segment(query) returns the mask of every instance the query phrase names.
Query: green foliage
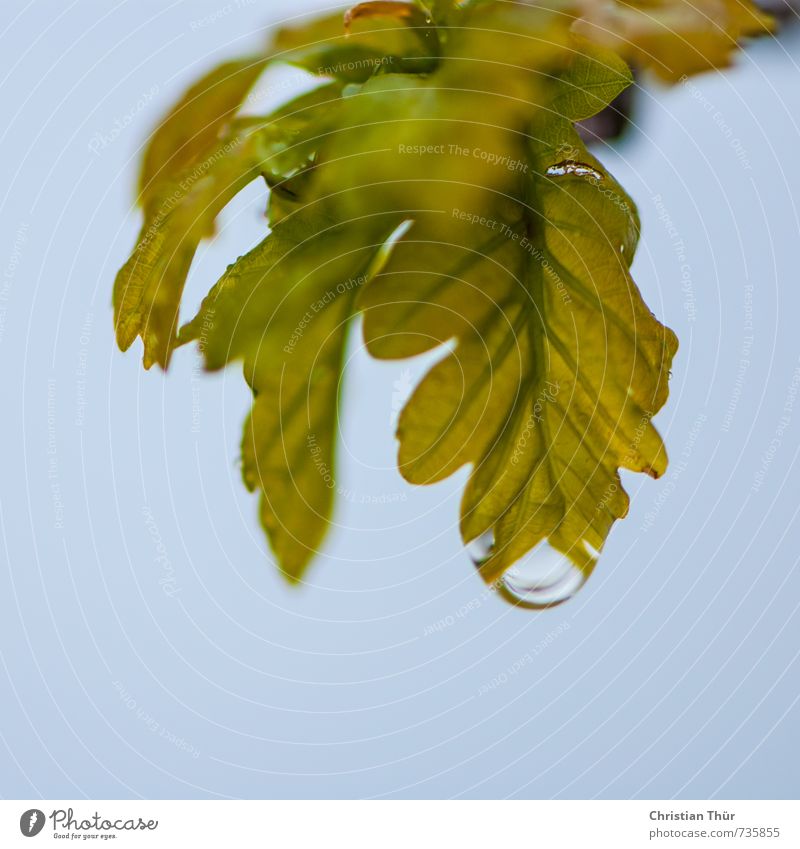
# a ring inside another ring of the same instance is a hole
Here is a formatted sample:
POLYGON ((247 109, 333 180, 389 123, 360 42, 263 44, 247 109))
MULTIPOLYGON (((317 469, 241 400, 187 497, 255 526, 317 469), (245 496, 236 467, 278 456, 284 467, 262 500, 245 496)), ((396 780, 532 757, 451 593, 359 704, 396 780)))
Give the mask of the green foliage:
POLYGON ((544 540, 588 576, 612 526, 629 509, 618 469, 662 474, 667 454, 651 420, 667 400, 669 371, 678 341, 649 311, 629 273, 640 231, 634 202, 581 142, 572 124, 605 108, 632 80, 630 62, 668 79, 725 62, 740 36, 762 32, 767 23, 749 4, 733 0, 582 4, 444 0, 430 4, 373 2, 278 33, 265 55, 224 64, 192 88, 155 133, 145 156, 140 184, 145 223, 134 252, 117 277, 114 300, 119 345, 124 349, 141 335, 145 364, 167 365, 175 345, 199 340, 209 370, 240 360, 255 400, 242 439, 244 481, 261 498, 261 518, 280 567, 290 580, 298 580, 323 539, 332 513, 339 386, 348 323, 360 311, 368 351, 380 359, 407 358, 450 342, 451 347, 423 379, 399 417, 399 472, 412 483, 431 484, 468 465, 472 468, 461 506, 461 530, 465 543, 491 532, 494 543, 480 571, 491 582, 544 540), (269 231, 263 241, 232 265, 207 296, 197 316, 177 332, 180 297, 198 243, 213 235, 215 218, 236 192, 261 175, 270 187, 269 231), (320 86, 261 119, 236 117, 262 68, 279 61, 320 75, 320 86))

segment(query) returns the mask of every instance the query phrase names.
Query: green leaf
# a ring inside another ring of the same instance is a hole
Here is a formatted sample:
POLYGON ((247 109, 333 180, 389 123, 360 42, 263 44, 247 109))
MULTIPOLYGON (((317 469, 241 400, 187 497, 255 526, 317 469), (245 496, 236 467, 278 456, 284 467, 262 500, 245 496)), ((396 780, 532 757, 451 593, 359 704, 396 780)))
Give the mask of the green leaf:
POLYGON ((190 166, 173 180, 163 183, 148 197, 143 226, 132 255, 118 273, 114 288, 114 308, 117 340, 121 350, 126 350, 139 335, 144 343, 144 364, 147 369, 154 363, 167 367, 174 346, 180 300, 193 258, 200 241, 212 234, 217 216, 234 195, 259 174, 261 159, 253 136, 233 135, 205 159, 190 166))
POLYGON ((332 93, 326 89, 302 96, 281 109, 269 121, 244 119, 233 123, 227 136, 201 160, 194 162, 183 171, 159 185, 158 191, 149 196, 144 211, 144 223, 132 255, 117 275, 114 288, 114 308, 118 345, 125 351, 139 335, 144 341, 144 364, 147 369, 155 363, 166 369, 175 345, 179 309, 183 289, 200 240, 213 236, 216 218, 233 197, 260 174, 276 189, 273 198, 305 165, 310 155, 308 125, 313 108, 324 109, 332 93))
POLYGON ((308 194, 314 170, 316 152, 323 140, 336 126, 342 83, 334 81, 296 98, 274 113, 269 122, 280 122, 281 127, 291 134, 289 142, 274 163, 272 168, 273 176, 266 177, 270 191, 268 214, 269 225, 274 226, 285 217, 300 208, 308 194))
MULTIPOLYGON (((340 12, 313 20, 310 24, 279 30, 274 43, 276 59, 303 69, 313 74, 335 78, 345 82, 363 82, 375 74, 393 72, 428 72, 436 65, 435 40, 420 11, 412 6, 415 17, 409 18, 408 14, 401 14, 398 23, 387 22, 380 9, 370 11, 367 7, 374 4, 362 4, 350 10, 349 17, 340 12), (426 24, 420 37, 417 33, 419 23, 426 24)), ((405 12, 409 4, 395 3, 390 5, 405 12)))
POLYGON ((234 118, 245 98, 265 67, 266 58, 262 56, 250 56, 221 64, 192 85, 171 110, 151 137, 143 158, 139 181, 139 198, 144 207, 163 185, 174 181, 174 176, 205 157, 218 146, 221 132, 234 118))
POLYGON ((558 115, 574 122, 581 121, 593 116, 608 106, 634 81, 629 66, 613 51, 600 47, 585 39, 575 38, 575 51, 565 72, 558 82, 557 92, 552 101, 552 108, 558 115))
POLYGON ((576 33, 617 52, 625 61, 650 70, 667 81, 675 81, 685 75, 726 67, 743 39, 770 33, 773 20, 749 0, 637 0, 628 3, 621 0, 599 3, 594 0, 579 0, 580 12, 574 28, 576 33))
POLYGON ((245 427, 242 448, 244 481, 249 489, 261 492, 261 518, 282 571, 291 581, 298 581, 329 527, 336 481, 334 457, 337 432, 337 403, 346 331, 358 290, 375 271, 391 223, 384 220, 375 227, 329 225, 319 207, 311 205, 277 225, 266 239, 231 267, 206 298, 197 317, 182 331, 182 341, 197 340, 201 343, 208 367, 215 370, 236 359, 243 360, 245 375, 256 397, 245 427))

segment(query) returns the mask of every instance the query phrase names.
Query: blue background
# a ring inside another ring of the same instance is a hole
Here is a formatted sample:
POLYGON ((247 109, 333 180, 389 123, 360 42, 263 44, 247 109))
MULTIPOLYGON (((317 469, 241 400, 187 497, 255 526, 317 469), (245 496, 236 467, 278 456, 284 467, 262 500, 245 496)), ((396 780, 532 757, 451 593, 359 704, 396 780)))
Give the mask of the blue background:
MULTIPOLYGON (((249 396, 237 370, 205 377, 193 351, 180 352, 168 376, 141 371, 138 349, 122 356, 114 346, 109 302, 113 276, 137 237, 138 213, 131 208, 137 155, 149 129, 184 86, 214 61, 258 46, 268 23, 311 4, 239 2, 4 2, 0 18, 0 163, 0 443, 0 794, 6 797, 793 797, 798 791, 798 450, 800 446, 798 237, 800 78, 797 31, 748 49, 730 74, 703 76, 669 90, 650 83, 641 92, 635 137, 617 150, 598 153, 640 205, 645 235, 633 269, 649 306, 681 336, 669 404, 657 420, 671 452, 672 469, 661 481, 625 476, 632 500, 631 516, 614 528, 595 576, 570 604, 536 615, 487 596, 459 542, 456 520, 464 473, 432 488, 412 489, 395 472, 392 422, 400 386, 421 376, 426 363, 376 363, 365 357, 355 333, 347 369, 337 528, 302 589, 287 588, 270 565, 254 502, 240 483, 236 452, 249 396)), ((256 242, 263 231, 263 191, 254 185, 225 214, 219 239, 203 247, 187 293, 185 317, 227 263, 256 242)))

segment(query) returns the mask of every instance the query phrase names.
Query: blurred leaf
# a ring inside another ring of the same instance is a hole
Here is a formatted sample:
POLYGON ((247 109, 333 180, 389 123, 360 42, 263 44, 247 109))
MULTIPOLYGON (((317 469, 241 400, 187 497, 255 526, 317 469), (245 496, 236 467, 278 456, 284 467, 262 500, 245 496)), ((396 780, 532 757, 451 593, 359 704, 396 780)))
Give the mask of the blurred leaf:
POLYGON ((248 93, 264 69, 266 61, 265 57, 250 56, 221 64, 192 85, 172 109, 152 135, 144 155, 139 180, 140 203, 145 206, 164 184, 174 180, 175 175, 183 171, 191 164, 201 159, 218 146, 220 136, 227 123, 232 121, 248 93))
POLYGON ((615 0, 579 0, 581 13, 574 27, 576 33, 617 52, 625 60, 639 67, 646 68, 667 81, 676 81, 682 76, 727 66, 743 38, 767 34, 771 29, 773 20, 749 0, 636 0, 632 3, 615 0))
POLYGON ((184 286, 199 243, 213 234, 216 218, 233 197, 254 179, 263 175, 271 186, 279 187, 302 169, 310 157, 308 124, 315 108, 324 109, 332 93, 326 89, 302 96, 286 105, 268 120, 241 119, 232 123, 228 135, 202 159, 194 162, 169 180, 158 183, 158 190, 148 195, 144 211, 144 223, 132 255, 118 273, 114 288, 114 310, 118 345, 125 351, 139 335, 144 341, 144 364, 147 369, 155 363, 166 369, 175 344, 179 309, 184 286))
MULTIPOLYGON (((428 43, 428 26, 420 38, 414 25, 424 23, 424 16, 415 8, 417 18, 411 18, 408 12, 399 16, 399 22, 388 21, 376 9, 369 15, 368 10, 355 7, 348 16, 340 12, 314 19, 309 24, 279 30, 275 40, 275 56, 281 61, 301 68, 313 74, 337 78, 345 82, 362 82, 377 73, 398 72, 426 72, 435 67, 436 57, 431 55, 432 45, 428 43)), ((403 7, 407 4, 393 4, 403 7)))

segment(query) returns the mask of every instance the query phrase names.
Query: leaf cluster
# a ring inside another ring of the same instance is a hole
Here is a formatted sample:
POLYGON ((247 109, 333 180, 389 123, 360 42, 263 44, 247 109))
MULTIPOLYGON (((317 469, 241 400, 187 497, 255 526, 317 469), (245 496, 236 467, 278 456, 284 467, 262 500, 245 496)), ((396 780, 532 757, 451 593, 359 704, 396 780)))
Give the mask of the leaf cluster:
POLYGON ((668 80, 725 64, 741 38, 763 32, 770 24, 747 0, 549 0, 545 3, 435 0, 431 3, 371 2, 276 33, 265 52, 225 63, 194 84, 155 131, 144 156, 139 189, 144 221, 140 236, 113 289, 117 339, 123 350, 142 337, 145 365, 167 367, 175 347, 196 340, 211 371, 238 360, 255 399, 242 436, 243 482, 260 496, 261 519, 282 573, 298 581, 326 534, 333 510, 338 403, 347 330, 355 314, 363 315, 364 345, 378 359, 404 359, 441 347, 442 355, 417 387, 398 419, 399 471, 411 483, 429 484, 471 467, 460 510, 463 541, 492 538, 479 569, 487 581, 496 581, 538 544, 547 542, 587 577, 614 523, 629 509, 619 468, 660 476, 667 466, 666 450, 651 420, 665 402, 677 337, 648 310, 629 271, 640 233, 636 205, 576 134, 574 124, 604 109, 632 82, 632 65, 668 80), (216 219, 227 203, 250 182, 263 179, 268 187, 267 235, 216 282, 195 317, 180 328, 179 309, 184 285, 200 241, 213 237, 216 219), (260 118, 240 114, 263 71, 278 64, 296 66, 318 78, 315 87, 260 118))

